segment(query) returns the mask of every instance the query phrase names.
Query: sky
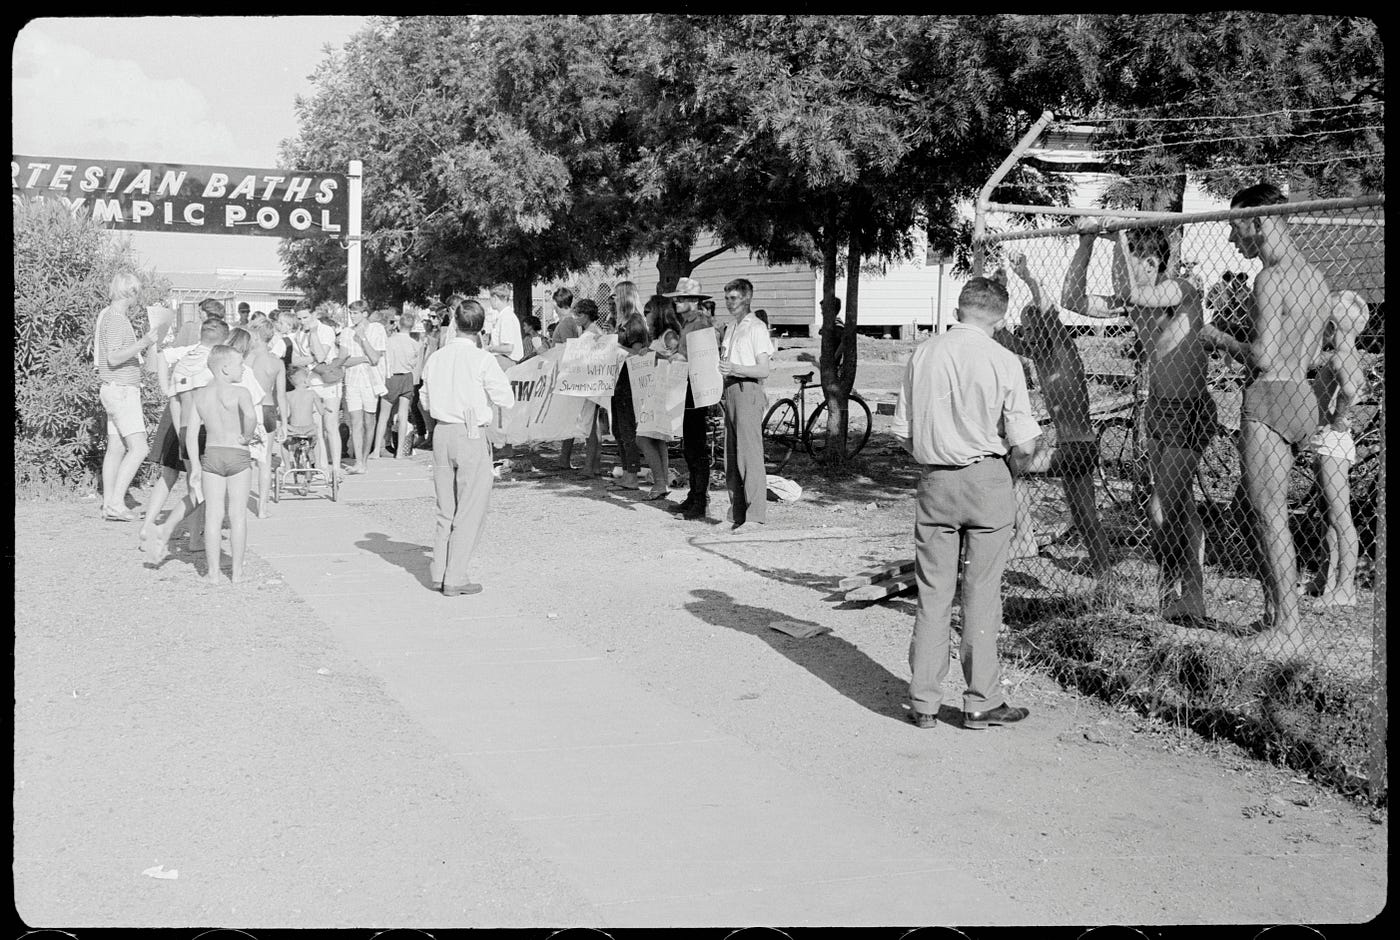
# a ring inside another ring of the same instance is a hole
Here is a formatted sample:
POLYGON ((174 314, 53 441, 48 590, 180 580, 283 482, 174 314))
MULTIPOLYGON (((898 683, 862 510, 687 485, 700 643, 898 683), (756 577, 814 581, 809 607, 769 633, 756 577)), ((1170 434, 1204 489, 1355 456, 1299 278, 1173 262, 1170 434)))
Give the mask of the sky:
MULTIPOLYGON (((278 168, 279 142, 296 134, 295 97, 312 93, 310 76, 324 57, 324 46, 340 47, 368 21, 365 17, 288 16, 284 17, 71 17, 31 19, 15 36, 12 54, 12 154, 278 168)), ((132 243, 147 263, 169 271, 212 271, 217 267, 278 270, 277 238, 255 236, 189 235, 132 232, 132 243)))

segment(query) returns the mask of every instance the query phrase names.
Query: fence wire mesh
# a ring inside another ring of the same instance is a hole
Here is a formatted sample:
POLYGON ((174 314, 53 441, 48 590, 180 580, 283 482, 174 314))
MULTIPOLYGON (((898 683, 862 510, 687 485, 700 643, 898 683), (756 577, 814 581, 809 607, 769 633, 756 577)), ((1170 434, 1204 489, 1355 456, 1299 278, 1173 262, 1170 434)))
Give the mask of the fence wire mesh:
POLYGON ((1105 221, 1108 232, 1080 237, 1061 228, 992 234, 984 240, 988 270, 1005 274, 1011 299, 1003 342, 1023 357, 1044 435, 1033 469, 1019 483, 1018 527, 1006 576, 1008 640, 1022 655, 1107 698, 1241 740, 1264 755, 1378 800, 1385 798, 1384 405, 1384 204, 1210 221, 1105 221), (1264 374, 1231 353, 1259 340, 1267 351, 1264 374), (1126 310, 1113 300, 1135 276, 1141 306, 1126 310), (1261 278, 1260 239, 1267 233, 1269 269, 1261 278), (1260 328, 1277 308, 1287 314, 1280 327, 1260 328))

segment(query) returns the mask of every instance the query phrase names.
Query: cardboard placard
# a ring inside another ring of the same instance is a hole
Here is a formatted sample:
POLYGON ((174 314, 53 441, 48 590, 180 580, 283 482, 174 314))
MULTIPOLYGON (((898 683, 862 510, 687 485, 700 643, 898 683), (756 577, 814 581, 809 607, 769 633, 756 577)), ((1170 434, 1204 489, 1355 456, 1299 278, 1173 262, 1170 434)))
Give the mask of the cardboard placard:
POLYGON ((555 385, 556 394, 601 400, 613 393, 623 363, 627 357, 627 351, 619 346, 615 334, 587 334, 565 342, 555 385))
POLYGON ((720 358, 716 330, 711 327, 691 332, 685 335, 688 376, 694 407, 706 407, 721 401, 723 387, 722 378, 718 368, 720 358))
POLYGON ((633 372, 638 361, 653 358, 649 356, 633 359, 628 366, 637 414, 637 435, 669 442, 682 436, 688 373, 686 363, 658 359, 637 372, 633 372))

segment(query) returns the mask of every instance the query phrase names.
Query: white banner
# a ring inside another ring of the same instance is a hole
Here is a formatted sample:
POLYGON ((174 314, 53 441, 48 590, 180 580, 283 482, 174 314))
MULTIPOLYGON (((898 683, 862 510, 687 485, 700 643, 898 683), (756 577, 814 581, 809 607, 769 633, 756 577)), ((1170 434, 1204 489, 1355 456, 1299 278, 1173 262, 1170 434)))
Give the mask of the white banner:
POLYGON ((495 417, 488 431, 488 438, 494 446, 563 440, 575 436, 575 429, 585 405, 585 400, 575 396, 562 396, 557 393, 557 375, 563 351, 556 348, 518 364, 505 372, 515 394, 516 404, 508 409, 495 408, 495 417))
POLYGON ((705 407, 720 402, 722 395, 723 385, 718 366, 720 360, 716 331, 713 327, 686 333, 688 373, 690 388, 694 407, 705 407))

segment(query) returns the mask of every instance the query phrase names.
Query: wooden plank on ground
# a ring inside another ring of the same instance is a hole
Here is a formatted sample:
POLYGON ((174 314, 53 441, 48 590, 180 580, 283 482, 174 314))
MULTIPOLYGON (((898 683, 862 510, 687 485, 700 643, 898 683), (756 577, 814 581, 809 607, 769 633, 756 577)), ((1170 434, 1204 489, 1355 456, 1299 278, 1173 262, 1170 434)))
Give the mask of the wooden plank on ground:
POLYGON ((841 579, 838 583, 838 589, 847 590, 871 584, 913 571, 915 562, 910 559, 904 561, 896 562, 883 567, 841 579))
POLYGON ((913 573, 849 590, 845 595, 845 599, 849 601, 871 601, 878 600, 916 589, 916 577, 913 573))

